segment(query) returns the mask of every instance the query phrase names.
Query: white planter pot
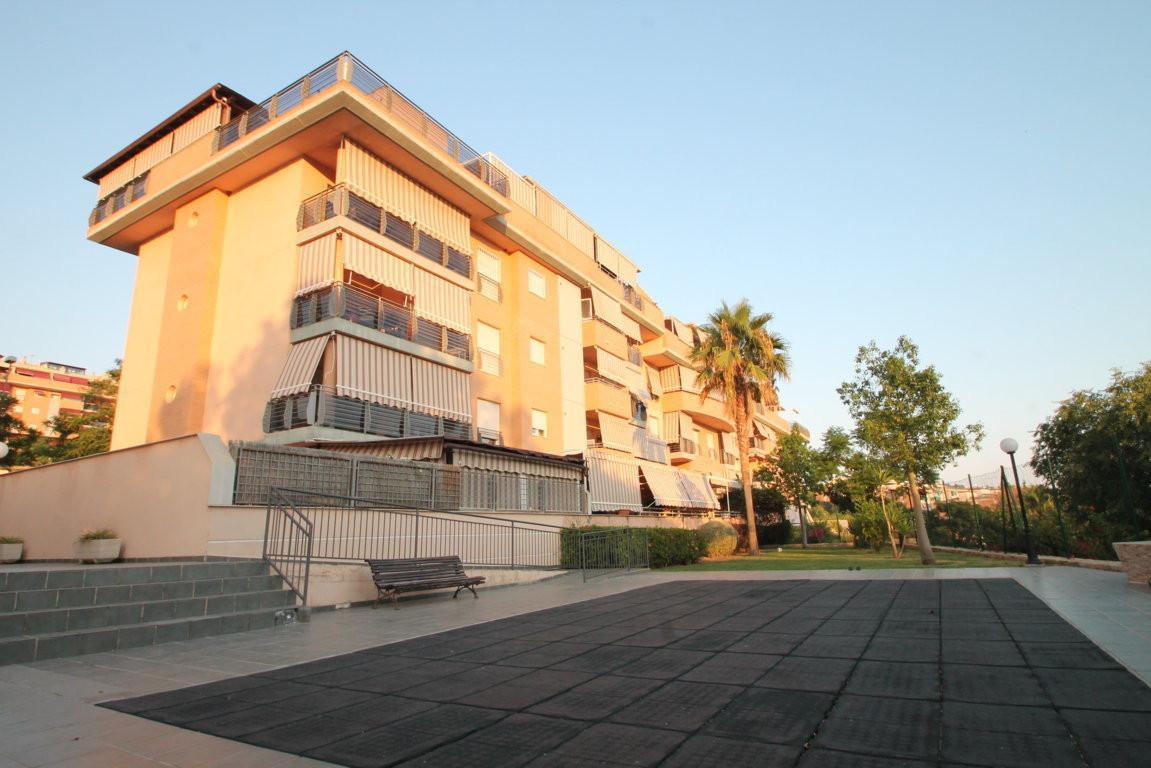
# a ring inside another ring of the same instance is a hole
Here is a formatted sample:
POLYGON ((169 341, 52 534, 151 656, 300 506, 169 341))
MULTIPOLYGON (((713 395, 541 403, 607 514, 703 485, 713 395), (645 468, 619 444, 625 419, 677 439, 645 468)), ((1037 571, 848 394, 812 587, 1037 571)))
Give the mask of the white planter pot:
POLYGON ((77 541, 75 547, 76 556, 79 561, 90 563, 105 563, 112 562, 119 558, 123 541, 118 539, 99 539, 84 541, 77 541))
POLYGON ((13 563, 18 562, 22 559, 23 551, 23 543, 16 543, 14 544, 0 544, 0 563, 13 563))

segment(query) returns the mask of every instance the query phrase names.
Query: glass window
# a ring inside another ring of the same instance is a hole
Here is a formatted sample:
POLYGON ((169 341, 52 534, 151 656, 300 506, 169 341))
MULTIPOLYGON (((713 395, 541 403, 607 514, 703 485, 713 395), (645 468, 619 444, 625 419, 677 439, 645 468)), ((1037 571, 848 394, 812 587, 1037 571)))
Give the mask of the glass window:
POLYGON ((546 298, 547 294, 547 288, 544 276, 539 272, 533 269, 528 269, 528 291, 541 298, 546 298))
POLYGON ((534 363, 541 365, 546 365, 546 343, 535 338, 529 338, 529 359, 534 363))
POLYGON ((531 434, 535 437, 546 437, 548 428, 547 425, 547 413, 543 411, 531 409, 531 434))

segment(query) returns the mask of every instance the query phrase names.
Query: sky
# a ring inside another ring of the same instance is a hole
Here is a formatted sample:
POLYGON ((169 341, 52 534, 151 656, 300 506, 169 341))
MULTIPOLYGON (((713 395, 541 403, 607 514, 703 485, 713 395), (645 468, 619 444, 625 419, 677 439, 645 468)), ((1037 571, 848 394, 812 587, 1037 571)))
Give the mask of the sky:
POLYGON ((948 479, 999 470, 1001 437, 1016 437, 1029 457, 1032 431, 1074 389, 1104 387, 1112 369, 1132 370, 1151 355, 1151 3, 1110 1, 834 2, 574 2, 300 3, 284 1, 198 4, 23 2, 9 6, 0 36, 0 61, 8 73, 0 132, 4 170, 0 201, 0 279, 4 284, 0 353, 107 369, 124 348, 135 257, 87 242, 83 235, 97 189, 80 177, 217 81, 260 101, 342 50, 350 50, 479 151, 493 151, 522 174, 533 176, 641 267, 640 281, 667 313, 698 322, 722 302, 747 298, 791 344, 793 375, 780 389, 784 406, 814 433, 851 423, 834 390, 852 375, 855 350, 873 339, 886 348, 907 334, 961 404, 964 423, 981 422, 988 434, 982 446, 942 473, 948 479))

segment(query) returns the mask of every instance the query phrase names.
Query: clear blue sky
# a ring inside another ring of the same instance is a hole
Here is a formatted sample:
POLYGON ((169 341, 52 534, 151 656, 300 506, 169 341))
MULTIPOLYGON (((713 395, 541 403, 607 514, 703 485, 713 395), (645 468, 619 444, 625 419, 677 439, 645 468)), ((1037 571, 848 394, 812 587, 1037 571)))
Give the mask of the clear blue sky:
POLYGON ((854 351, 872 338, 889 347, 900 333, 913 337, 972 419, 987 426, 986 445, 944 476, 997 469, 999 438, 1014 434, 1029 453, 1030 432, 1071 389, 1104 385, 1111 367, 1131 369, 1151 354, 1151 2, 725 2, 433 3, 345 3, 199 3, 170 9, 164 4, 18 3, 8 8, 0 35, 0 58, 8 75, 0 140, 6 149, 0 221, 5 313, 0 328, 0 352, 106 368, 123 350, 135 259, 83 240, 96 189, 79 177, 217 80, 260 100, 343 49, 351 50, 480 151, 494 151, 519 171, 538 179, 644 268, 640 280, 667 312, 698 321, 722 300, 748 297, 793 345, 794 375, 782 397, 815 432, 848 420, 834 390, 851 373, 854 351))

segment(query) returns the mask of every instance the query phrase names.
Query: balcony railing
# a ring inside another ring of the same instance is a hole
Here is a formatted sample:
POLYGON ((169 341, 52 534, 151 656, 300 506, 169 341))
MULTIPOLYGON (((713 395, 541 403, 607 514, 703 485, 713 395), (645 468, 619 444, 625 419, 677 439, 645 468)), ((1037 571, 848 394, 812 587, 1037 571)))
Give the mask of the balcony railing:
POLYGON ((624 297, 625 301, 637 309, 642 310, 644 309, 644 301, 642 297, 633 286, 625 284, 624 287, 624 297))
POLYGON ((335 317, 342 318, 363 326, 375 329, 393 337, 403 339, 468 361, 472 360, 471 336, 414 315, 411 309, 361 291, 341 282, 295 298, 293 305, 290 327, 294 329, 335 317))
POLYGON ((350 53, 345 52, 317 68, 263 102, 242 113, 227 123, 218 127, 213 147, 218 151, 238 141, 250 133, 280 118, 302 104, 308 97, 321 92, 340 82, 347 82, 369 96, 390 114, 420 134, 442 152, 452 158, 487 185, 502 195, 508 196, 509 182, 505 174, 350 53))
POLYGON ((681 438, 677 441, 668 443, 668 451, 673 454, 677 453, 681 454, 694 456, 698 454, 698 447, 696 442, 689 438, 681 438))
POLYGON ((640 348, 637 346, 628 346, 628 361, 634 365, 642 365, 642 354, 640 348))
POLYGON ((344 185, 337 185, 307 199, 300 206, 297 216, 297 229, 301 230, 338 216, 345 216, 420 255, 464 277, 471 277, 472 259, 470 255, 459 251, 408 222, 388 212, 351 191, 344 185))
POLYGON ((485 275, 481 274, 477 277, 478 287, 478 292, 483 296, 496 302, 502 302, 502 287, 499 282, 485 275))
POLYGON ((89 218, 89 226, 93 226, 112 214, 124 208, 130 203, 139 199, 145 195, 149 171, 145 172, 113 191, 98 202, 92 211, 89 218))
POLYGON ((481 349, 477 352, 478 363, 477 367, 479 371, 492 375, 500 376, 503 370, 500 354, 481 349))
POLYGON ((470 423, 378 404, 338 395, 330 388, 315 386, 308 392, 271 400, 266 406, 263 421, 265 434, 308 426, 317 426, 388 437, 422 437, 441 436, 470 440, 477 437, 470 423))

